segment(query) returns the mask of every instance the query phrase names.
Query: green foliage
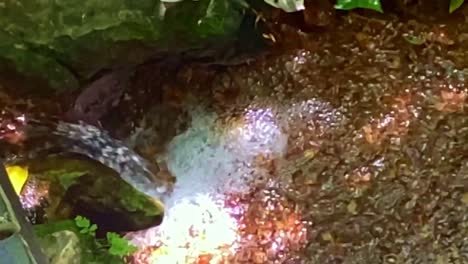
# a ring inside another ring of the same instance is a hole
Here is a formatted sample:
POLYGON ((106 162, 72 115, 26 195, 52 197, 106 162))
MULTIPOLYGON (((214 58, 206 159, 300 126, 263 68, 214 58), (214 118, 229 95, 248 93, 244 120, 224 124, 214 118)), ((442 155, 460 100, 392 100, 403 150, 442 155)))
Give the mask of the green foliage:
MULTIPOLYGON (((96 239, 96 242, 99 248, 103 248, 107 249, 108 253, 113 256, 122 257, 130 255, 138 250, 137 247, 129 243, 130 242, 116 233, 112 232, 108 232, 106 235, 106 239, 96 239)), ((90 222, 90 220, 85 217, 81 216, 77 216, 74 220, 76 225, 79 229, 81 234, 86 235, 92 237, 96 236, 95 232, 97 229, 97 225, 90 222)))
POLYGON ((294 12, 302 10, 305 8, 304 5, 304 0, 265 0, 266 3, 274 7, 279 8, 285 11, 286 12, 294 12))
MULTIPOLYGON (((66 220, 52 223, 37 225, 34 226, 35 233, 43 244, 43 246, 53 247, 61 247, 56 245, 46 245, 52 240, 49 238, 53 237, 54 233, 64 231, 71 231, 77 235, 80 241, 80 247, 82 263, 97 264, 111 263, 120 264, 124 264, 124 261, 120 258, 110 255, 107 249, 102 247, 96 238, 88 233, 84 234, 80 232, 81 228, 77 226, 77 222, 74 220, 66 220)), ((83 225, 85 224, 83 221, 83 225)))
POLYGON ((464 0, 450 0, 449 12, 451 13, 458 9, 464 2, 464 0))
MULTIPOLYGON (((155 39, 158 35, 157 2, 150 0, 135 1, 127 0, 120 0, 98 1, 93 0, 77 1, 55 1, 49 0, 43 1, 33 0, 28 2, 12 1, 3 2, 0 12, 0 26, 5 34, 0 34, 0 42, 3 46, 0 50, 0 56, 13 62, 16 66, 18 71, 26 75, 34 74, 46 77, 50 80, 50 86, 57 89, 73 89, 78 87, 78 81, 68 67, 62 65, 69 65, 82 71, 86 70, 77 65, 81 56, 96 55, 95 61, 102 65, 110 55, 117 55, 104 52, 100 57, 98 49, 115 42, 139 39, 155 39), (7 45, 7 43, 13 41, 15 45, 7 45)), ((94 61, 86 61, 92 65, 94 61)), ((93 66, 91 71, 97 70, 93 66)))
POLYGON ((94 237, 96 235, 95 232, 97 229, 97 225, 95 224, 91 224, 90 220, 82 216, 76 216, 74 220, 76 225, 80 230, 81 235, 82 234, 89 235, 94 237))
POLYGON ((136 252, 138 249, 137 247, 129 243, 129 241, 117 234, 112 232, 108 232, 106 236, 108 242, 110 246, 108 250, 111 255, 117 256, 121 257, 130 255, 136 252))
POLYGON ((336 9, 347 10, 349 10, 357 8, 362 8, 374 10, 379 12, 383 12, 381 5, 380 0, 338 0, 335 6, 336 9))
POLYGON ((164 42, 168 49, 172 46, 172 49, 190 49, 199 48, 209 43, 216 42, 223 42, 224 38, 229 38, 233 37, 239 28, 243 18, 243 7, 238 1, 226 0, 202 0, 198 1, 182 1, 177 3, 165 12, 162 30, 162 35, 165 36, 164 42))
MULTIPOLYGON (((42 77, 47 81, 52 88, 56 88, 58 89, 64 87, 71 89, 76 89, 78 86, 78 82, 74 75, 52 58, 34 52, 22 44, 14 45, 9 45, 4 42, 0 44, 0 58, 3 68, 7 65, 12 65, 15 70, 21 73, 26 77, 37 77, 37 73, 40 72, 42 77)), ((2 33, 0 30, 0 40, 4 40, 6 38, 2 38, 2 33)))
POLYGON ((64 230, 69 230, 73 232, 79 233, 79 229, 80 230, 77 226, 75 221, 73 220, 68 220, 64 221, 60 221, 48 224, 44 224, 34 225, 34 229, 37 236, 40 237, 44 237, 55 232, 61 231, 64 230))
POLYGON ((426 38, 422 36, 406 35, 405 34, 404 38, 407 42, 413 45, 421 45, 425 43, 426 42, 426 38))
POLYGON ((96 224, 92 224, 90 220, 85 217, 81 216, 76 216, 74 220, 76 225, 79 229, 79 233, 84 235, 95 239, 94 243, 95 243, 97 249, 104 250, 109 254, 120 258, 126 256, 130 255, 137 251, 139 248, 129 243, 129 241, 122 237, 118 234, 113 232, 108 232, 105 239, 96 239, 95 236, 96 236, 95 232, 98 228, 96 224))
POLYGON ((105 264, 109 263, 118 264, 123 264, 125 263, 122 257, 133 253, 136 249, 136 247, 132 245, 125 239, 114 233, 112 233, 105 238, 96 238, 95 234, 93 229, 97 229, 96 225, 91 223, 86 217, 78 216, 73 220, 68 220, 45 224, 37 225, 34 226, 34 230, 40 241, 44 243, 51 240, 49 239, 54 233, 67 230, 75 233, 79 237, 82 256, 82 263, 93 264, 105 264), (81 231, 86 230, 86 232, 81 231))
MULTIPOLYGON (((335 7, 337 9, 345 10, 349 10, 357 8, 362 8, 374 10, 379 12, 383 12, 380 0, 337 0, 335 7)), ((464 2, 464 0, 450 0, 449 12, 451 13, 458 9, 464 2)), ((265 0, 266 2, 271 1, 279 1, 277 0, 265 0)))
POLYGON ((13 64, 19 72, 25 75, 42 76, 48 79, 51 87, 58 89, 76 89, 80 80, 90 77, 99 70, 121 64, 135 64, 140 63, 153 56, 156 51, 177 51, 202 46, 210 38, 217 38, 230 35, 238 29, 243 17, 243 9, 239 1, 217 0, 183 1, 167 9, 157 0, 108 0, 104 1, 84 0, 55 1, 50 0, 33 0, 25 2, 17 1, 7 1, 3 3, 0 13, 0 58, 13 64))
POLYGON ((150 0, 137 1, 127 0, 119 0, 97 1, 93 0, 75 1, 57 1, 47 0, 43 1, 33 0, 27 2, 9 1, 4 3, 0 13, 2 17, 0 23, 7 32, 15 36, 21 36, 26 42, 41 45, 47 45, 52 44, 60 37, 68 37, 72 39, 77 39, 97 30, 105 30, 107 38, 116 38, 116 40, 122 40, 142 36, 142 33, 137 35, 135 30, 130 30, 132 24, 143 26, 145 31, 155 34, 153 26, 154 22, 147 19, 154 16, 155 2, 150 0), (112 29, 120 29, 117 35, 112 29))

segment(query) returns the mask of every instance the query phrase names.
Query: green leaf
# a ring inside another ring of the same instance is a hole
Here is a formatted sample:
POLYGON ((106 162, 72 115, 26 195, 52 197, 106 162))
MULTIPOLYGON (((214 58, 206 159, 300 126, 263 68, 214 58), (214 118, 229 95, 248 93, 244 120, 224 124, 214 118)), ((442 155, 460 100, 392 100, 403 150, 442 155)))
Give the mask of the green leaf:
POLYGON ((381 5, 380 0, 338 0, 335 6, 336 9, 347 10, 349 10, 357 8, 362 8, 374 10, 382 13, 383 11, 381 5))
POLYGON ((76 216, 75 219, 75 224, 80 228, 85 229, 89 228, 91 224, 89 219, 86 218, 82 216, 76 216))
POLYGON ((9 42, 4 35, 0 35, 0 42, 4 50, 0 50, 0 58, 5 58, 13 61, 19 72, 48 78, 51 87, 65 89, 77 89, 79 81, 69 72, 68 65, 75 73, 85 74, 107 66, 114 60, 116 55, 112 44, 116 42, 140 40, 150 41, 156 39, 159 35, 159 24, 158 1, 148 0, 135 1, 131 0, 109 0, 105 1, 87 0, 54 1, 50 0, 32 0, 27 2, 9 1, 3 1, 0 11, 0 26, 9 38, 14 38, 16 47, 23 45, 24 49, 15 51, 15 46, 4 44, 9 42), (109 50, 110 46, 114 50, 109 50), (67 65, 66 69, 62 65, 67 65))
POLYGON ((464 0, 451 0, 450 3, 449 9, 449 13, 452 13, 460 7, 464 2, 464 0))
MULTIPOLYGON (((159 0, 108 0, 104 1, 84 0, 53 1, 49 0, 32 0, 28 1, 4 1, 0 9, 0 27, 6 34, 0 34, 0 59, 8 60, 22 73, 47 78, 51 87, 72 90, 78 88, 80 82, 92 76, 101 69, 111 68, 117 65, 133 65, 142 63, 157 52, 169 50, 175 52, 203 48, 213 43, 221 43, 220 38, 233 39, 232 35, 237 32, 244 16, 245 5, 243 0, 215 0, 181 1, 166 9, 159 0)), ((177 2, 170 0, 162 1, 177 2)))
MULTIPOLYGON (((125 264, 123 258, 118 256, 112 255, 109 252, 109 246, 106 238, 100 239, 96 239, 96 237, 89 236, 89 234, 80 233, 80 231, 76 224, 76 220, 66 220, 52 223, 35 225, 33 227, 38 237, 41 241, 49 236, 54 233, 66 230, 71 231, 78 235, 80 242, 80 247, 82 254, 82 263, 91 264, 101 264, 105 263, 120 264, 125 264)), ((79 217, 80 220, 84 217, 79 217)))
POLYGON ((115 233, 111 232, 108 232, 106 236, 110 246, 109 251, 110 254, 115 256, 119 256, 121 257, 130 255, 138 250, 139 249, 135 246, 129 243, 129 241, 115 233))
POLYGON ((30 46, 25 44, 22 39, 14 37, 9 33, 3 30, 0 30, 0 58, 1 62, 0 67, 5 67, 5 65, 12 64, 16 71, 27 77, 38 77, 47 78, 50 87, 57 90, 67 89, 71 90, 75 89, 79 86, 75 76, 53 58, 33 51, 30 46))
POLYGON ((300 11, 305 9, 304 2, 304 0, 265 0, 266 3, 277 8, 279 8, 286 12, 295 12, 300 11))
POLYGON ((164 19, 162 35, 164 36, 164 42, 170 48, 195 48, 209 40, 218 42, 224 37, 232 37, 238 30, 243 18, 243 9, 238 1, 226 0, 201 0, 197 1, 182 1, 174 4, 174 6, 167 10, 164 19))
POLYGON ((34 229, 37 236, 39 237, 43 237, 52 233, 63 230, 69 230, 74 232, 78 232, 80 230, 79 229, 76 224, 76 221, 72 220, 67 220, 63 221, 60 221, 52 223, 34 225, 34 229))
POLYGON ((82 216, 79 216, 75 217, 75 223, 78 228, 79 226, 79 233, 88 235, 93 237, 95 236, 95 232, 97 229, 97 225, 95 224, 91 224, 90 220, 82 216))
POLYGON ((94 224, 90 226, 89 231, 92 232, 96 231, 97 230, 97 226, 98 225, 94 224))
POLYGON ((406 35, 405 34, 404 38, 406 41, 413 45, 421 45, 425 43, 427 39, 422 36, 406 35))
MULTIPOLYGON (((46 45, 53 43, 57 38, 64 37, 68 37, 76 39, 95 31, 104 31, 122 26, 126 23, 132 23, 144 26, 149 26, 156 21, 149 19, 155 16, 154 11, 156 2, 151 0, 142 0, 138 1, 126 0, 109 0, 105 1, 87 0, 54 1, 48 0, 39 1, 37 0, 32 0, 19 4, 14 1, 9 1, 5 2, 0 11, 0 25, 8 32, 18 36, 22 36, 27 42, 46 45)), ((121 39, 124 39, 135 32, 128 30, 126 35, 117 36, 121 39)))

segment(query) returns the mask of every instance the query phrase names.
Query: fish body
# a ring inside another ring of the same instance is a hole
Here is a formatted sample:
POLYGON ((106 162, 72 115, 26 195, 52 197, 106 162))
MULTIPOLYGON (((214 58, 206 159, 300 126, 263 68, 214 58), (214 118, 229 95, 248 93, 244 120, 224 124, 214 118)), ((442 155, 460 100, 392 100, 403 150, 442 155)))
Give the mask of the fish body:
POLYGON ((0 124, 0 141, 2 141, 2 145, 7 144, 11 146, 16 157, 34 158, 36 156, 63 153, 76 153, 98 161, 104 165, 118 172, 121 178, 143 193, 163 201, 170 191, 170 182, 158 176, 160 171, 158 166, 147 161, 123 142, 112 137, 104 130, 92 125, 87 124, 83 122, 73 123, 64 122, 59 120, 40 120, 20 118, 9 115, 10 122, 4 117, 8 116, 4 114, 0 124))

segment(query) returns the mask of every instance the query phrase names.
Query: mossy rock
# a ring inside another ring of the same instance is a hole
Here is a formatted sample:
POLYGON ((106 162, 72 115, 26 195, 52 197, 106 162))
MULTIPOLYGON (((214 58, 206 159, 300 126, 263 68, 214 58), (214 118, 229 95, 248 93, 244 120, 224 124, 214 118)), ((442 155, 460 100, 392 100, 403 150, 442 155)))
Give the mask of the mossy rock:
POLYGON ((77 215, 85 216, 100 227, 99 232, 117 232, 143 230, 160 224, 164 213, 164 208, 161 202, 138 191, 120 177, 118 173, 96 161, 80 155, 74 155, 53 155, 21 161, 18 165, 28 167, 29 175, 27 182, 20 193, 24 204, 29 201, 27 195, 35 191, 37 196, 41 196, 43 203, 38 203, 30 210, 33 220, 36 224, 49 223, 67 219, 71 219, 77 215))

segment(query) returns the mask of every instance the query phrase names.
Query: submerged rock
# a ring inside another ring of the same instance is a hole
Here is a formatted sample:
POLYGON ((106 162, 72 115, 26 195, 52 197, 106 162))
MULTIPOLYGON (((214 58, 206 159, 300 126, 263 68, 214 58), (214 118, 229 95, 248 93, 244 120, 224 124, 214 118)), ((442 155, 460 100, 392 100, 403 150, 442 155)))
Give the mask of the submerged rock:
POLYGON ((29 169, 29 179, 20 194, 23 207, 29 211, 32 222, 36 224, 47 223, 72 218, 78 214, 88 218, 99 226, 99 232, 114 231, 132 231, 144 229, 161 224, 164 213, 164 206, 160 201, 140 192, 121 178, 117 172, 95 161, 83 156, 75 155, 51 155, 43 157, 24 160, 16 163, 29 169))
POLYGON ((82 263, 81 252, 81 247, 79 237, 75 233, 71 231, 64 230, 62 231, 58 231, 46 236, 41 239, 41 245, 44 253, 48 258, 50 264, 60 264, 64 263, 73 264, 78 264, 82 263))

